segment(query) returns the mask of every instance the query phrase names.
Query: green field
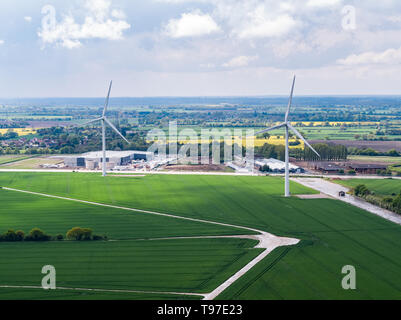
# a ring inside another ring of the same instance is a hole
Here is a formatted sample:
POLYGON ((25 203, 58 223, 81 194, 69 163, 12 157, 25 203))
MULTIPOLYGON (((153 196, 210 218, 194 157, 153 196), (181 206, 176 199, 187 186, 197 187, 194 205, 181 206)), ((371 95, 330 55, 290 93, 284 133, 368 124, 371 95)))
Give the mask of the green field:
POLYGON ((18 158, 3 164, 4 169, 37 169, 41 168, 41 165, 46 164, 58 164, 62 162, 62 160, 56 158, 40 157, 26 156, 24 157, 18 158))
MULTIPOLYGON (((400 299, 401 285, 401 227, 343 202, 327 199, 305 200, 282 197, 283 182, 282 178, 262 177, 153 175, 140 178, 102 177, 96 174, 60 173, 0 173, 0 186, 4 186, 135 208, 151 210, 187 217, 197 218, 255 228, 283 236, 295 237, 302 240, 297 246, 276 249, 252 270, 226 290, 219 298, 224 299, 400 299), (346 265, 354 265, 357 271, 357 290, 346 291, 341 288, 341 268, 346 265)), ((58 285, 98 288, 114 288, 134 290, 159 291, 209 292, 260 252, 251 240, 229 239, 201 239, 142 241, 141 237, 170 237, 191 235, 244 233, 242 230, 172 219, 135 214, 88 205, 4 191, 0 192, 4 206, 0 212, 1 226, 28 229, 33 225, 41 227, 50 233, 61 232, 70 226, 92 227, 97 233, 106 233, 112 239, 125 239, 124 241, 88 243, 55 242, 42 244, 0 244, 1 255, 9 258, 0 262, 0 284, 12 281, 21 285, 37 283, 41 265, 55 263, 61 281, 58 285)), ((56 290, 54 299, 69 298, 110 299, 122 297, 118 294, 67 292, 56 290)), ((0 298, 30 298, 31 290, 0 289, 0 298)), ((292 192, 302 194, 313 193, 308 188, 292 183, 292 192)), ((123 298, 142 299, 160 298, 154 295, 126 294, 123 298)), ((54 298, 48 293, 40 293, 39 298, 54 298)))
POLYGON ((0 166, 2 165, 14 163, 19 161, 31 158, 33 156, 29 156, 13 155, 4 155, 0 156, 0 166))
POLYGON ((401 180, 397 179, 393 179, 387 178, 389 179, 359 179, 339 180, 335 182, 350 188, 354 188, 359 185, 363 184, 366 185, 369 190, 380 196, 390 196, 394 193, 398 195, 401 190, 401 180))
POLYGON ((393 164, 400 164, 401 162, 401 157, 397 157, 379 156, 367 156, 353 155, 349 155, 348 158, 348 160, 353 160, 365 162, 379 162, 393 164))

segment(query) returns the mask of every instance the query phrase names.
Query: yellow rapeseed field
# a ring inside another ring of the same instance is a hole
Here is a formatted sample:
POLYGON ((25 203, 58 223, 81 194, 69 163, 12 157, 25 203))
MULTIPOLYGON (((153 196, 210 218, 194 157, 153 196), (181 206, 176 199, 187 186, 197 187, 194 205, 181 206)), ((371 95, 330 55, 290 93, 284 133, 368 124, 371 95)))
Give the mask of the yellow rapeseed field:
MULTIPOLYGON (((253 137, 253 143, 255 147, 259 147, 262 146, 267 143, 267 144, 276 145, 285 145, 285 140, 283 136, 278 137, 276 136, 272 136, 268 139, 259 139, 255 137, 253 137)), ((179 143, 182 144, 199 144, 197 143, 207 144, 208 142, 209 141, 205 140, 200 141, 200 139, 198 140, 180 140, 179 143)), ((297 146, 290 146, 290 148, 304 148, 304 144, 301 140, 300 142, 301 144, 297 146)), ((247 141, 244 137, 242 140, 242 145, 245 146, 247 145, 247 141)), ((239 138, 235 139, 234 137, 234 143, 237 143, 235 142, 241 139, 239 138)), ((297 139, 291 139, 288 141, 293 142, 297 141, 295 140, 297 139)), ((220 142, 224 142, 223 138, 222 140, 221 138, 220 142)))
POLYGON ((32 134, 36 134, 37 131, 35 129, 23 128, 11 128, 7 129, 0 129, 0 133, 3 134, 4 134, 10 131, 17 133, 20 136, 24 136, 32 134))

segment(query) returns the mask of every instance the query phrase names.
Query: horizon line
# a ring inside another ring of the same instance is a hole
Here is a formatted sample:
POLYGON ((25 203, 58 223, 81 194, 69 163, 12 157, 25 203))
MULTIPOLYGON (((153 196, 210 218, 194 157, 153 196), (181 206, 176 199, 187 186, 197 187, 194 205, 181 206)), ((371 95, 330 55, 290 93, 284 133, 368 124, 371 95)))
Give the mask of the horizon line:
MULTIPOLYGON (((277 95, 204 95, 182 96, 141 96, 118 96, 110 97, 110 99, 142 99, 161 98, 165 98, 169 99, 174 98, 181 98, 185 99, 192 98, 288 98, 288 95, 282 94, 277 95)), ((294 98, 301 97, 401 97, 401 93, 396 94, 304 94, 294 95, 294 98)), ((34 97, 29 96, 25 97, 0 97, 0 99, 8 100, 27 99, 104 99, 104 96, 73 96, 69 97, 63 96, 48 96, 34 97)))

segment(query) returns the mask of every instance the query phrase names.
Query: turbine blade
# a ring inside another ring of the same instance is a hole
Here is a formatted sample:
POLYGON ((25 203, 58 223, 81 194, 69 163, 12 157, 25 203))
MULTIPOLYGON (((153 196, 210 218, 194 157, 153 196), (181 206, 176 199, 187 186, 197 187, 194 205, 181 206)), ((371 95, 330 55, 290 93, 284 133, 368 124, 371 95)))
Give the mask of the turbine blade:
POLYGON ((104 118, 103 118, 108 125, 124 140, 128 143, 130 143, 118 130, 105 116, 104 118))
POLYGON ((110 95, 112 87, 112 82, 111 80, 110 84, 107 97, 106 98, 106 99, 103 112, 103 117, 104 117, 107 111, 108 106, 109 102, 110 95))
POLYGON ((292 104, 294 90, 296 78, 295 74, 294 76, 292 86, 292 87, 291 91, 288 105, 285 117, 285 121, 287 124, 288 120, 288 119, 290 111, 292 104))
POLYGON ((283 123, 282 124, 275 126, 272 127, 261 131, 256 133, 257 135, 271 131, 284 127, 285 127, 285 125, 287 124, 283 123))
POLYGON ((307 141, 300 133, 299 131, 294 128, 291 124, 287 124, 290 129, 307 145, 320 159, 320 155, 319 154, 307 141))
POLYGON ((102 118, 98 118, 84 123, 82 124, 77 124, 70 126, 73 127, 83 127, 88 125, 92 123, 98 122, 98 121, 102 120, 102 118))

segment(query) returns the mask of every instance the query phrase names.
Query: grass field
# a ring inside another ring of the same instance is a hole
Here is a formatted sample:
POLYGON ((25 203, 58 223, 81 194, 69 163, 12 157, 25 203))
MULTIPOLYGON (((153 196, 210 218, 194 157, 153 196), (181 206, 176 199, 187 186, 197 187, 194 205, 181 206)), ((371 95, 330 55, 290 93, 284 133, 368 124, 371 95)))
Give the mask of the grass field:
POLYGON ((31 158, 31 156, 12 155, 11 155, 4 155, 0 156, 0 165, 10 164, 16 162, 31 158))
POLYGON ((359 185, 363 184, 367 186, 368 189, 375 192, 375 194, 382 196, 390 196, 394 193, 398 195, 401 190, 401 180, 397 179, 352 179, 348 180, 340 180, 335 182, 350 188, 354 188, 359 185))
MULTIPOLYGON (((302 240, 297 246, 278 248, 219 297, 223 299, 400 299, 401 285, 401 227, 369 213, 339 201, 327 199, 305 200, 282 197, 283 182, 282 178, 262 177, 153 175, 135 179, 114 177, 103 178, 95 174, 49 173, 0 173, 0 186, 4 186, 136 208, 152 210, 188 217, 224 222, 264 230, 277 235, 294 237, 302 240), (346 291, 341 288, 341 268, 346 265, 354 265, 357 271, 357 290, 346 291)), ((140 242, 131 237, 128 241, 100 243, 50 243, 38 245, 37 250, 29 244, 21 243, 18 250, 11 244, 0 244, 1 255, 14 257, 0 263, 1 277, 20 281, 14 272, 24 270, 28 277, 23 282, 34 283, 31 268, 53 260, 67 276, 60 278, 63 284, 119 287, 124 285, 120 273, 133 272, 132 278, 124 286, 132 290, 140 288, 193 290, 206 291, 211 289, 259 252, 250 249, 253 245, 252 241, 235 239, 196 239, 140 242), (106 266, 110 258, 118 264, 116 273, 104 275, 98 268, 106 266), (149 275, 161 271, 156 267, 159 263, 169 280, 164 282, 149 275), (81 259, 70 256, 76 246, 81 259), (152 256, 152 251, 164 257, 161 262, 152 256), (21 264, 28 256, 32 262, 21 264), (157 269, 145 270, 149 265, 157 269), (206 268, 198 267, 205 262, 206 268), (37 258, 36 252, 44 258, 37 258), (132 263, 133 269, 127 268, 132 263)), ((144 223, 142 228, 121 213, 97 208, 76 208, 69 202, 60 212, 51 207, 47 198, 38 197, 35 201, 7 200, 1 213, 3 230, 6 225, 27 227, 41 222, 49 233, 64 229, 75 221, 116 238, 129 237, 130 230, 139 237, 149 223, 149 232, 164 234, 185 233, 188 229, 177 225, 153 227, 151 221, 144 223)), ((9 289, 9 294, 15 298, 29 297, 29 291, 9 289)), ((306 194, 313 191, 292 183, 292 192, 306 194)), ((189 233, 213 232, 199 227, 191 224, 189 233)), ((0 298, 7 298, 7 290, 0 289, 0 298)), ((103 294, 98 297, 114 299, 112 295, 103 294)), ((62 298, 63 293, 57 290, 55 298, 62 298)), ((139 295, 131 295, 133 299, 145 297, 139 295)), ((77 294, 71 298, 86 298, 77 294)), ((1 197, 8 193, 3 190, 1 197)))
POLYGON ((38 157, 26 156, 7 163, 3 163, 4 167, 7 169, 39 169, 41 165, 46 164, 58 164, 62 162, 62 160, 58 159, 42 157, 38 157))
POLYGON ((401 157, 392 157, 382 156, 384 157, 378 156, 365 156, 353 155, 349 155, 348 158, 350 160, 365 162, 381 162, 391 164, 401 164, 401 157))
POLYGON ((74 226, 83 226, 93 228, 96 233, 105 234, 113 241, 98 242, 0 243, 1 256, 8 257, 0 262, 0 285, 29 286, 38 286, 42 276, 40 272, 42 265, 51 264, 57 268, 58 286, 71 288, 126 289, 134 288, 141 291, 204 292, 211 291, 260 252, 258 249, 248 250, 256 245, 256 241, 240 239, 216 239, 158 240, 149 241, 145 239, 180 237, 246 234, 251 232, 238 229, 151 215, 142 213, 136 213, 55 199, 4 190, 0 190, 1 199, 8 205, 0 208, 0 228, 2 232, 10 228, 28 231, 34 227, 38 227, 53 235, 65 232, 74 226))

